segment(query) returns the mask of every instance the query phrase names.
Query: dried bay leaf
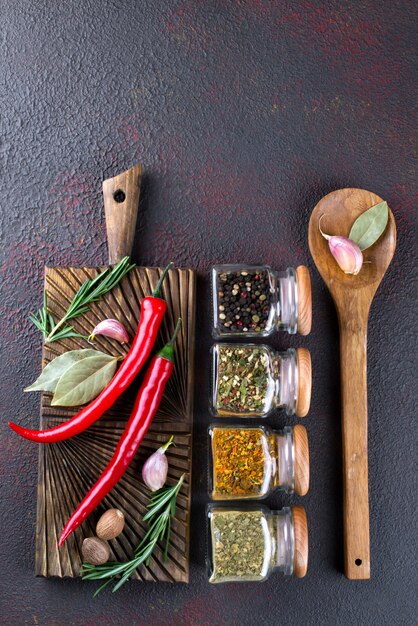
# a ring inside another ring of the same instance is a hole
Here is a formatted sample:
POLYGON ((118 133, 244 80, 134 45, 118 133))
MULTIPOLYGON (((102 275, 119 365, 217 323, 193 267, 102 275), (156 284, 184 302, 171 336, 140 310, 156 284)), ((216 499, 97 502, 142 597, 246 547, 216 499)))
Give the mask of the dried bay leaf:
POLYGON ((73 364, 59 379, 51 405, 56 406, 76 406, 84 404, 95 398, 107 385, 115 373, 117 364, 118 358, 102 353, 98 353, 95 355, 84 359, 73 364))
POLYGON ((383 233, 386 227, 388 220, 388 206, 386 200, 373 206, 358 217, 353 224, 349 235, 349 239, 357 243, 362 251, 373 245, 383 233))
POLYGON ((74 364, 84 359, 101 353, 99 351, 91 349, 81 349, 69 351, 55 358, 49 363, 45 367, 40 375, 34 383, 24 389, 25 392, 34 391, 54 392, 58 382, 62 375, 74 364))

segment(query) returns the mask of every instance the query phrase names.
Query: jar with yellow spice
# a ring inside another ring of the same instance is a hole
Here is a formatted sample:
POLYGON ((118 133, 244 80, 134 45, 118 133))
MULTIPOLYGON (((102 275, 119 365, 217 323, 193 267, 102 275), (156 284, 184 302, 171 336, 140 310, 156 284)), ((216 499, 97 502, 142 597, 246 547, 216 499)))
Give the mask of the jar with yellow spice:
POLYGON ((269 495, 273 490, 277 489, 303 496, 307 493, 309 486, 309 451, 307 431, 304 426, 285 427, 282 431, 274 431, 268 427, 260 426, 249 427, 248 426, 210 426, 209 433, 211 441, 210 476, 210 494, 213 500, 259 499, 269 495))

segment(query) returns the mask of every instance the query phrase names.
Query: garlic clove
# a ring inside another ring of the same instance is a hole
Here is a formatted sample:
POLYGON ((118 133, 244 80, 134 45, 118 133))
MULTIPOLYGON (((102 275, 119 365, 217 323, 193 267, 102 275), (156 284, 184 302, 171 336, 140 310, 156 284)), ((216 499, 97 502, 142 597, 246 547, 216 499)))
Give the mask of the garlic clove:
POLYGON ((340 267, 346 274, 351 274, 355 275, 359 273, 363 263, 363 257, 362 252, 357 243, 343 236, 331 236, 321 230, 321 221, 325 214, 322 214, 319 220, 319 230, 321 234, 328 242, 329 249, 340 267))
POLYGON ((100 518, 96 527, 96 536, 103 540, 110 540, 116 538, 123 530, 125 523, 125 518, 123 512, 117 509, 108 509, 100 518))
POLYGON ((90 343, 93 341, 96 335, 102 335, 111 338, 115 339, 121 343, 125 343, 129 342, 129 336, 126 330, 122 324, 118 320, 112 319, 106 319, 99 323, 93 330, 88 339, 90 343))
POLYGON ((84 539, 82 546, 82 553, 84 560, 93 565, 101 565, 105 563, 109 560, 110 556, 110 550, 109 546, 107 542, 97 537, 90 537, 84 539))
POLYGON ((155 491, 163 487, 165 483, 168 471, 168 462, 164 453, 158 451, 148 458, 142 469, 142 476, 145 484, 151 491, 155 491))
POLYGON ((331 236, 328 240, 329 249, 340 267, 346 274, 351 274, 355 275, 359 273, 363 263, 363 256, 361 250, 357 244, 351 240, 341 236, 331 236))
POLYGON ((164 486, 167 478, 168 468, 168 462, 165 453, 167 449, 173 441, 174 437, 172 435, 168 442, 149 457, 142 468, 142 478, 147 487, 152 491, 156 491, 164 486))

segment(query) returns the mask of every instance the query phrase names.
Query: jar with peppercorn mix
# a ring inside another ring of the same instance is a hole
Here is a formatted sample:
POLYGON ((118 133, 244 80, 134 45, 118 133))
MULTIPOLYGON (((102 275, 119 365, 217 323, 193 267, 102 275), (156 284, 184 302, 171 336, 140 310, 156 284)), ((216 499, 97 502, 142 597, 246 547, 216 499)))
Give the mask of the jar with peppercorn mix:
POLYGON ((212 348, 213 371, 211 409, 215 416, 244 417, 264 417, 276 408, 284 408, 288 415, 306 416, 309 410, 311 393, 311 360, 309 351, 305 348, 289 349, 284 352, 275 352, 266 345, 256 344, 237 344, 217 343, 212 348))
POLYGON ((285 575, 305 576, 308 564, 308 535, 306 513, 302 507, 285 508, 280 511, 273 511, 261 506, 254 508, 222 507, 210 504, 208 510, 209 542, 208 560, 209 582, 213 583, 234 582, 262 582, 273 572, 280 572, 285 575))
POLYGON ((298 333, 306 336, 311 330, 312 309, 310 277, 308 269, 304 266, 289 268, 282 272, 276 272, 268 266, 220 265, 212 268, 212 278, 214 317, 213 333, 215 337, 236 336, 246 335, 250 337, 268 336, 275 330, 284 330, 291 334, 298 333))
POLYGON ((212 426, 209 430, 211 442, 210 474, 211 478, 210 494, 213 500, 256 499, 267 497, 275 488, 302 496, 306 494, 309 488, 309 451, 307 431, 304 426, 298 425, 292 428, 287 426, 281 431, 275 432, 269 428, 261 426, 212 426))

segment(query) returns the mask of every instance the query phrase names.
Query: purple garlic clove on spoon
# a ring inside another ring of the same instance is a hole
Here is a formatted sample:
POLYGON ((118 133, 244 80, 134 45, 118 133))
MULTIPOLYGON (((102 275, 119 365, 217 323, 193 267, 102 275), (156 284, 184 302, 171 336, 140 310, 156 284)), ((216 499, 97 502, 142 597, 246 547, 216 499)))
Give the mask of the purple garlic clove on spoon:
POLYGON ((363 256, 360 247, 353 241, 343 236, 332 236, 325 233, 321 230, 319 219, 319 229, 323 237, 328 241, 328 245, 331 253, 344 273, 354 275, 358 274, 361 269, 363 262, 363 256))
POLYGON ((329 236, 328 241, 329 249, 340 267, 346 274, 351 274, 355 275, 359 273, 363 263, 363 255, 358 245, 353 241, 342 236, 329 236))

